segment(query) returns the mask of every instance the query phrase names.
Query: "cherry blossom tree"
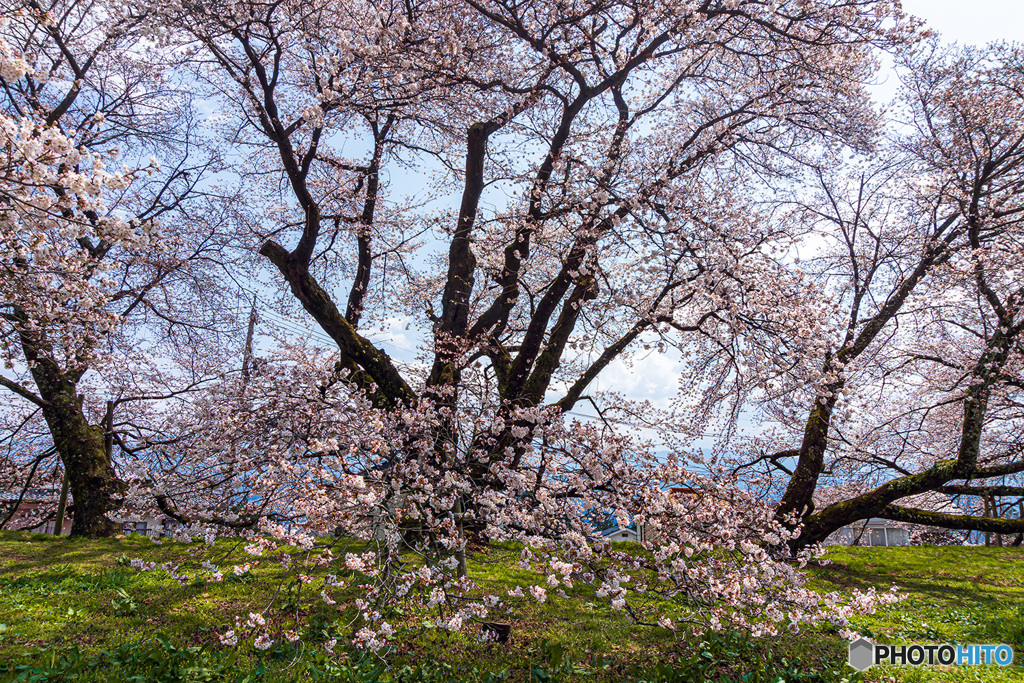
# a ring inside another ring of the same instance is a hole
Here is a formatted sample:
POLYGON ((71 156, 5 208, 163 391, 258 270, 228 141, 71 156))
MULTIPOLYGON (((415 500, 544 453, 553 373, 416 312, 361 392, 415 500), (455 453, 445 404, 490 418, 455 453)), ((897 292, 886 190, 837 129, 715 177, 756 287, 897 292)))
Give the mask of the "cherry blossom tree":
POLYGON ((69 481, 74 510, 73 535, 107 535, 118 529, 105 514, 120 507, 124 487, 115 470, 111 452, 116 443, 124 446, 116 415, 130 403, 181 390, 209 371, 190 363, 189 353, 157 361, 154 354, 172 346, 191 329, 204 328, 206 342, 212 343, 217 319, 203 303, 214 305, 203 274, 223 249, 212 228, 182 227, 181 218, 211 219, 198 202, 186 203, 209 161, 190 158, 188 119, 171 105, 171 93, 146 55, 139 17, 119 13, 117 4, 68 2, 45 7, 30 0, 4 11, 0 33, 0 86, 4 107, 0 117, 0 222, 3 274, 0 278, 0 336, 6 369, 0 385, 23 401, 24 411, 12 423, 42 415, 69 481), (160 171, 156 159, 137 158, 145 148, 177 160, 169 171, 160 171), (168 372, 166 362, 176 363, 184 372, 168 372), (173 117, 178 129, 166 132, 173 117), (172 390, 164 380, 174 376, 172 390))
MULTIPOLYGON (((777 556, 792 534, 737 487, 688 472, 676 454, 661 463, 644 443, 616 431, 593 381, 612 364, 651 350, 700 348, 693 376, 726 377, 744 355, 790 345, 804 354, 819 348, 817 312, 804 305, 805 283, 778 248, 803 234, 774 216, 765 196, 831 147, 868 148, 880 122, 863 87, 876 68, 873 49, 900 47, 917 36, 893 3, 868 1, 598 3, 438 1, 415 3, 257 1, 183 2, 141 4, 139 11, 204 90, 245 201, 231 206, 237 230, 272 267, 283 302, 300 308, 333 342, 332 357, 285 345, 278 360, 219 386, 185 419, 193 428, 164 455, 173 466, 138 475, 133 495, 155 495, 165 512, 192 526, 184 534, 220 527, 252 529, 254 555, 273 542, 254 535, 261 531, 311 551, 314 535, 330 531, 374 543, 377 552, 345 558, 349 580, 369 586, 360 606, 358 642, 375 649, 395 631, 386 620, 396 601, 416 595, 423 610, 441 609, 453 630, 507 596, 479 596, 466 570, 466 550, 473 539, 524 543, 524 566, 551 568, 549 578, 520 592, 539 601, 565 581, 583 581, 640 621, 774 629, 843 614, 872 600, 815 596, 777 556), (647 524, 661 538, 652 559, 637 559, 600 543, 586 515, 598 509, 647 524), (373 337, 374 328, 396 319, 410 324, 424 341, 415 360, 397 363, 373 337), (661 582, 664 597, 699 609, 661 616, 641 610, 648 575, 661 582), (602 426, 566 422, 565 413, 588 401, 604 415, 602 426), (674 498, 664 484, 691 479, 699 496, 674 498), (404 196, 392 188, 401 174, 422 191, 404 196)), ((262 620, 252 617, 223 636, 235 643, 241 628, 269 644, 262 620)), ((317 586, 328 605, 339 573, 317 586)), ((335 568, 334 551, 320 550, 317 563, 335 568)))
MULTIPOLYGON (((176 533, 183 538, 204 537, 208 543, 225 531, 247 538, 246 552, 263 559, 284 544, 296 547, 280 558, 287 571, 280 588, 305 610, 351 611, 340 596, 356 588, 355 614, 346 615, 356 646, 377 651, 395 636, 427 619, 452 632, 515 610, 525 601, 565 600, 573 587, 584 586, 637 623, 675 630, 745 628, 761 635, 826 620, 843 626, 850 615, 899 598, 895 593, 820 594, 805 587, 798 565, 777 556, 791 533, 771 520, 774 508, 728 482, 696 476, 674 458, 661 462, 640 443, 595 424, 567 423, 554 411, 521 411, 538 436, 522 448, 520 465, 493 468, 498 484, 459 477, 434 459, 438 417, 430 407, 383 412, 350 383, 338 381, 331 353, 282 344, 278 362, 262 363, 248 378, 232 377, 201 401, 190 400, 193 412, 177 414, 183 436, 165 449, 160 466, 141 469, 130 481, 132 499, 145 502, 155 494, 162 510, 184 524, 176 533), (466 570, 470 524, 478 527, 475 543, 513 541, 522 549, 518 567, 533 576, 503 594, 487 593, 466 570), (602 537, 592 519, 595 512, 644 526, 650 553, 621 550, 602 537), (685 495, 662 484, 684 477, 691 482, 685 495)), ((258 649, 302 631, 302 615, 272 601, 226 626, 221 639, 228 646, 249 638, 258 649)), ((199 567, 164 566, 178 580, 222 580, 227 573, 246 574, 246 564, 221 568, 208 562, 199 567)), ((503 428, 494 412, 464 409, 451 417, 460 429, 499 435, 503 428)), ((157 568, 140 557, 133 564, 143 571, 157 568)), ((811 556, 799 555, 800 567, 811 556)))
POLYGON ((809 362, 768 386, 764 406, 785 431, 775 437, 790 448, 765 448, 755 462, 787 482, 776 518, 804 525, 796 545, 819 543, 841 526, 872 516, 946 528, 1004 532, 1021 531, 1023 521, 938 512, 899 503, 932 490, 960 497, 986 495, 994 485, 1005 495, 1023 492, 1006 479, 1024 471, 1019 451, 1021 319, 1020 232, 1024 105, 1018 85, 1023 66, 1019 46, 995 45, 985 48, 945 48, 934 40, 904 55, 903 126, 883 156, 816 174, 817 192, 792 215, 815 236, 806 266, 817 280, 824 344, 814 373, 809 362), (833 490, 827 497, 815 500, 823 482, 833 490))

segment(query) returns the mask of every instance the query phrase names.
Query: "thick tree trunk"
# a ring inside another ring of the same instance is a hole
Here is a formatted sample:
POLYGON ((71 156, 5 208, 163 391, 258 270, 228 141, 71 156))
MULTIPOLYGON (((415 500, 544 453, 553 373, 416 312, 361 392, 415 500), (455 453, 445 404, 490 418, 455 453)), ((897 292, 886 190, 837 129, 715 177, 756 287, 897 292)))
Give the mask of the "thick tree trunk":
POLYGON ((824 463, 824 458, 828 443, 832 414, 836 401, 834 392, 832 397, 822 397, 816 400, 807 421, 797 463, 776 513, 776 519, 792 528, 814 511, 813 498, 824 463))
POLYGON ((45 403, 42 412, 47 422, 55 447, 63 462, 74 503, 71 536, 96 537, 110 536, 118 531, 117 525, 106 517, 107 513, 120 507, 125 486, 118 478, 114 470, 102 427, 90 424, 84 413, 75 381, 57 369, 51 362, 41 361, 33 368, 34 378, 45 403))
POLYGON ((71 536, 98 537, 110 536, 118 531, 117 525, 106 517, 107 513, 121 507, 124 485, 117 477, 107 452, 103 431, 100 427, 88 423, 72 386, 66 386, 64 390, 48 398, 49 407, 44 411, 55 445, 68 473, 70 488, 74 502, 74 512, 71 531, 71 536))
MULTIPOLYGON (((84 363, 64 367, 54 360, 53 349, 45 336, 23 331, 20 335, 22 348, 38 391, 37 403, 47 423, 55 449, 62 460, 74 502, 71 535, 87 537, 111 536, 118 531, 117 525, 106 517, 106 513, 121 508, 125 486, 115 473, 104 428, 90 424, 82 408, 82 400, 77 391, 78 382, 87 367, 84 363)), ((17 309, 14 316, 21 325, 28 327, 28 317, 17 309)), ((108 422, 112 423, 111 406, 108 402, 108 422)))

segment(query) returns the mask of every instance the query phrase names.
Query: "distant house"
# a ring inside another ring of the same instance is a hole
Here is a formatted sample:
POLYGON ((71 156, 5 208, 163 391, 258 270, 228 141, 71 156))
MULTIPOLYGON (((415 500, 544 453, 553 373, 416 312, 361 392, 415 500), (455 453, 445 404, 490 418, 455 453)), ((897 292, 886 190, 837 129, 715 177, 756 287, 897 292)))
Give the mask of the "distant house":
MULTIPOLYGON (((878 518, 871 518, 853 523, 836 531, 825 541, 826 545, 898 546, 910 546, 912 530, 918 532, 935 528, 930 527, 900 523, 878 518)), ((907 497, 896 501, 898 505, 925 510, 950 514, 963 514, 962 510, 946 495, 933 491, 907 497)))
MULTIPOLYGON (((7 492, 0 495, 0 521, 11 512, 11 507, 15 507, 5 528, 15 530, 22 529, 49 534, 53 533, 55 523, 52 519, 41 524, 41 520, 48 516, 52 516, 59 494, 59 486, 37 486, 26 490, 23 495, 19 492, 7 492)), ((62 531, 64 535, 69 534, 72 522, 70 516, 66 516, 62 531)))
MULTIPOLYGON (((612 514, 605 514, 597 524, 598 528, 602 525, 612 524, 611 526, 602 530, 601 536, 611 541, 656 542, 663 539, 661 534, 648 528, 632 519, 627 527, 620 527, 612 514)), ((663 490, 667 490, 672 498, 679 500, 684 496, 693 496, 700 495, 700 490, 688 484, 680 484, 674 483, 665 486, 663 490)), ((710 500, 707 504, 714 504, 710 500)))
POLYGON ((889 520, 877 518, 872 518, 867 520, 862 520, 850 525, 843 527, 832 534, 825 541, 825 545, 837 545, 886 546, 909 546, 909 536, 907 528, 889 520))
MULTIPOLYGON (((47 517, 53 517, 59 495, 59 486, 44 486, 30 489, 22 497, 13 493, 0 494, 0 521, 11 511, 11 506, 17 506, 5 528, 15 530, 21 529, 53 535, 55 520, 41 521, 47 517)), ((120 519, 123 534, 128 535, 134 533, 147 536, 163 536, 168 534, 177 526, 177 522, 157 510, 128 509, 120 519)), ((73 501, 69 499, 69 508, 63 523, 61 535, 70 535, 73 518, 73 501)))
POLYGON ((155 537, 168 535, 179 524, 174 520, 160 513, 148 512, 130 512, 121 519, 122 531, 125 535, 136 534, 155 537))
POLYGON ((642 527, 637 531, 635 523, 629 527, 623 528, 616 526, 605 530, 601 532, 601 536, 606 539, 612 541, 631 541, 638 542, 642 541, 643 531, 642 527))

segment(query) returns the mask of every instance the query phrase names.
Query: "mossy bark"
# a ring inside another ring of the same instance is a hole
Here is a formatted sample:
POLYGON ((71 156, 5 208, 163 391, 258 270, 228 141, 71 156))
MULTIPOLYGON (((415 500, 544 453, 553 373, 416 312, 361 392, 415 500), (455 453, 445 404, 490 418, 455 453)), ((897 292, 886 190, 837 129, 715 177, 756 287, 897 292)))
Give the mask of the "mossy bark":
POLYGON ((102 429, 88 423, 73 387, 66 387, 48 399, 49 407, 43 411, 48 423, 58 451, 68 472, 70 488, 74 502, 74 512, 71 531, 71 536, 98 537, 110 536, 117 532, 117 525, 106 517, 107 513, 121 507, 124 485, 117 477, 108 454, 102 429))
POLYGON ((54 445, 64 464, 74 502, 71 536, 98 537, 110 536, 118 531, 117 525, 107 518, 106 514, 121 507, 125 485, 117 476, 113 467, 103 428, 89 422, 83 410, 81 399, 77 392, 77 376, 72 372, 62 370, 51 359, 36 355, 32 373, 43 401, 42 412, 49 428, 54 445))

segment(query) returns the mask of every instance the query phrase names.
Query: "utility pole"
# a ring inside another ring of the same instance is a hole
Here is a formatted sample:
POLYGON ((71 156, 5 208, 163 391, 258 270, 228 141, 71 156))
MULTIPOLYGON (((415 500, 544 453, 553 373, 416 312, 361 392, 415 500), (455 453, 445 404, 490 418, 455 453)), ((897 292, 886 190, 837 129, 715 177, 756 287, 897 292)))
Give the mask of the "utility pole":
POLYGON ((254 330, 257 321, 256 306, 256 298, 254 294, 249 319, 245 345, 243 353, 242 372, 243 381, 247 383, 251 375, 251 365, 253 349, 254 330))
MULTIPOLYGON (((992 505, 993 513, 993 517, 1000 518, 1001 512, 997 503, 997 499, 993 494, 992 505)), ((995 532, 995 545, 999 547, 1003 547, 1003 535, 999 532, 995 532)))
POLYGON ((69 489, 69 475, 66 466, 63 473, 61 490, 59 498, 56 516, 54 523, 53 535, 58 536, 62 535, 62 531, 66 509, 67 498, 69 489))

